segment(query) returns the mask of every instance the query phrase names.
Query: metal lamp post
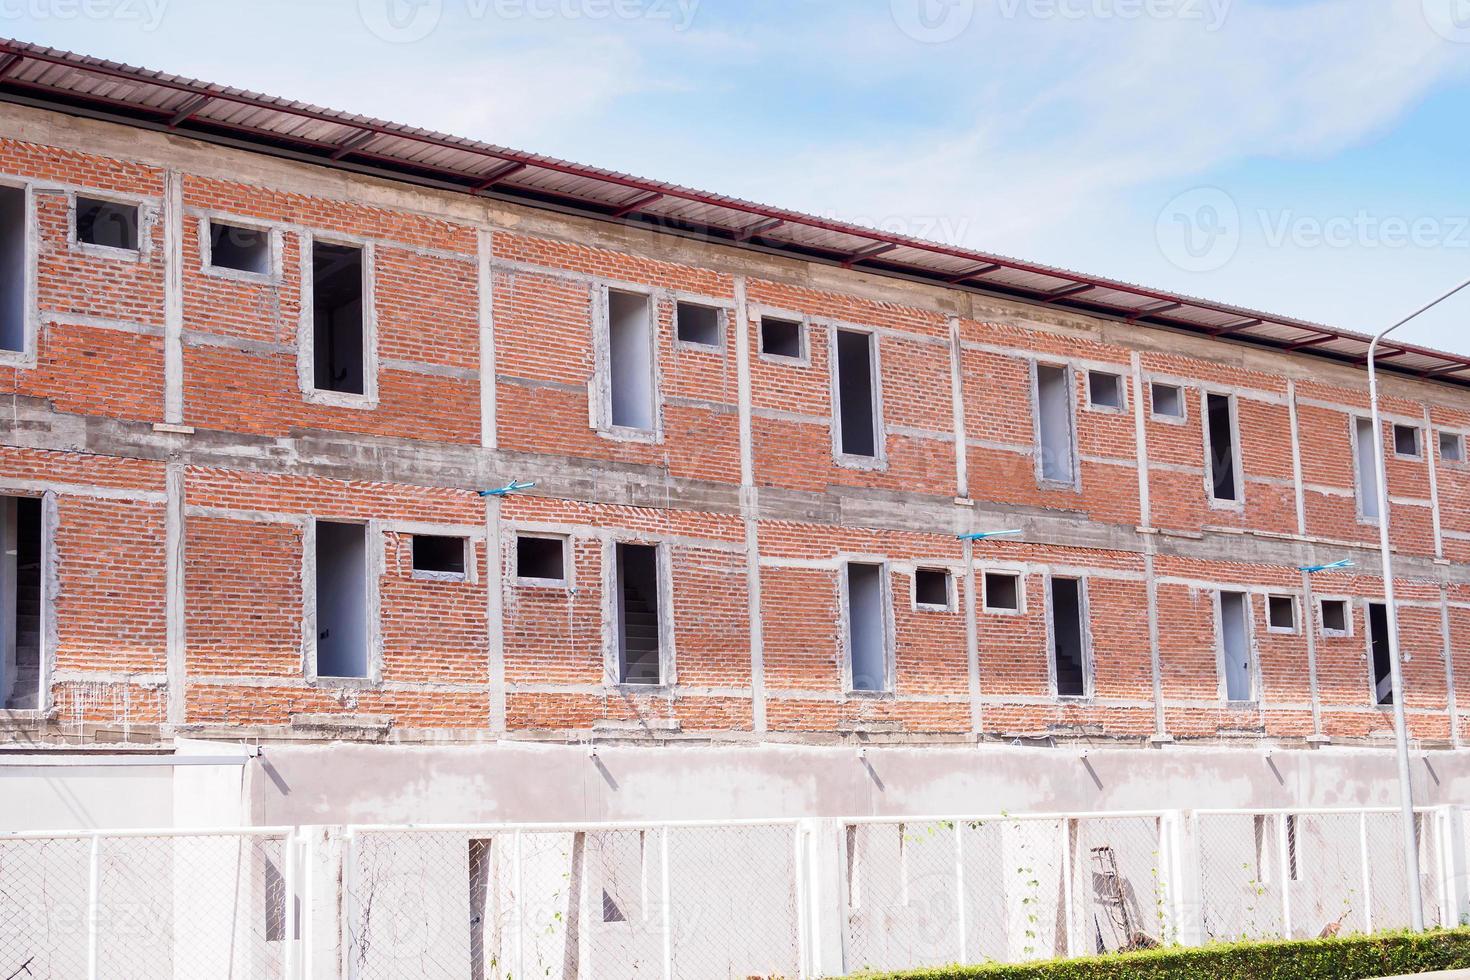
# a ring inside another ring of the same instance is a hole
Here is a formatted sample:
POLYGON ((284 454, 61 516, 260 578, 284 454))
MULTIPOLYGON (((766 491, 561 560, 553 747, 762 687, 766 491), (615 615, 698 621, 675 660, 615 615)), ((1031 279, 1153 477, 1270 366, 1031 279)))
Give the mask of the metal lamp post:
POLYGON ((1377 334, 1370 343, 1367 360, 1374 439, 1378 508, 1379 542, 1386 613, 1398 775, 1399 780, 1403 845, 1412 927, 1416 932, 1424 929, 1421 882, 1418 871, 1418 846, 1415 823, 1398 631, 1390 548, 1389 507, 1384 441, 1376 372, 1376 355, 1381 341, 1391 332, 1470 285, 1470 280, 1466 280, 1377 334))

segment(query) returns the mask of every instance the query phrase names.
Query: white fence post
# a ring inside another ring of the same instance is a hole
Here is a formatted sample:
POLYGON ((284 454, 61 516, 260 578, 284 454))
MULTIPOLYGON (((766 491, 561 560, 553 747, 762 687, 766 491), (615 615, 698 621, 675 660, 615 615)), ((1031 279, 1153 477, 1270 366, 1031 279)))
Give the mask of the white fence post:
POLYGON ((96 980, 98 968, 98 953, 100 866, 101 833, 94 833, 91 838, 89 858, 89 875, 87 905, 87 980, 96 980))
POLYGON ((954 822, 955 840, 955 875, 959 957, 958 962, 964 964, 969 962, 967 945, 963 834, 964 821, 957 818, 954 822))
POLYGON ((1466 827, 1466 813, 1462 806, 1450 805, 1443 808, 1444 832, 1444 845, 1442 849, 1443 875, 1446 885, 1446 902, 1442 919, 1446 926, 1455 927, 1464 922, 1470 913, 1470 903, 1467 899, 1467 873, 1465 831, 1466 827))
MULTIPOLYGON (((297 942, 296 898, 297 882, 297 844, 296 833, 293 829, 282 840, 281 896, 283 975, 287 980, 296 980, 298 951, 297 942)), ((264 897, 267 903, 271 900, 268 890, 264 897)))
POLYGON ((1159 847, 1158 870, 1159 878, 1158 886, 1166 897, 1161 913, 1159 940, 1167 945, 1171 938, 1176 942, 1184 943, 1184 925, 1187 907, 1185 876, 1186 861, 1184 857, 1185 817, 1181 811, 1168 811, 1160 816, 1158 825, 1159 847))
POLYGON ((799 821, 796 830, 804 857, 796 864, 799 926, 798 933, 802 946, 801 960, 804 977, 838 976, 846 973, 846 917, 849 898, 847 889, 845 844, 846 824, 841 820, 808 818, 799 821))
POLYGON ((513 909, 513 920, 515 924, 515 930, 513 947, 516 977, 524 977, 524 940, 525 918, 525 898, 523 889, 522 848, 522 833, 519 829, 513 832, 513 844, 512 871, 514 892, 513 909))
POLYGON ((1060 858, 1059 865, 1063 886, 1063 919, 1065 931, 1065 948, 1069 956, 1079 955, 1076 935, 1078 931, 1074 909, 1074 883, 1073 879, 1071 837, 1072 819, 1064 817, 1059 821, 1060 829, 1060 858))
POLYGON ((1367 830, 1367 812, 1359 813, 1359 841, 1363 896, 1365 933, 1371 934, 1374 930, 1372 910, 1372 879, 1367 830))
POLYGON ((1177 903, 1177 916, 1175 930, 1175 940, 1182 945, 1193 946, 1203 945, 1204 939, 1205 896, 1203 888, 1203 839, 1199 813, 1178 811, 1175 839, 1178 852, 1177 903))
POLYGON ((660 836, 661 894, 664 911, 662 947, 665 980, 673 980, 673 958, 672 925, 673 913, 671 897, 671 880, 669 862, 669 829, 664 827, 660 836))
POLYGON ((358 970, 352 954, 353 936, 352 916, 356 892, 356 839, 351 827, 345 828, 340 838, 341 880, 344 886, 339 909, 340 934, 341 976, 346 980, 357 980, 358 970))

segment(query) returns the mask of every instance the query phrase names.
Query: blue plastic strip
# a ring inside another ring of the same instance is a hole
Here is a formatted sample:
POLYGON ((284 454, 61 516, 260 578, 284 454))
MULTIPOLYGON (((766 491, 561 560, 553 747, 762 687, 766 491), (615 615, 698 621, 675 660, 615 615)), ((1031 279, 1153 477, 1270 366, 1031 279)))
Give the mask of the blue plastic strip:
POLYGON ((490 490, 479 491, 479 496, 484 497, 502 497, 528 489, 536 486, 536 482, 523 482, 512 480, 510 483, 503 487, 490 490))

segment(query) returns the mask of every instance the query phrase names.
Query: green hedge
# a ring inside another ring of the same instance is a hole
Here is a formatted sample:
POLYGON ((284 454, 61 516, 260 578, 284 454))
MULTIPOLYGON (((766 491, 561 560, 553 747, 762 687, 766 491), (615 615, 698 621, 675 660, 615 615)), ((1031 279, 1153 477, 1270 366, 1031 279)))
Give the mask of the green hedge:
POLYGON ((1417 934, 1407 933, 1301 941, 1253 942, 1192 948, 1178 947, 1150 951, 1016 965, 952 966, 886 974, 858 974, 868 980, 1141 980, 1345 980, 1355 980, 1439 970, 1470 968, 1470 928, 1417 934))

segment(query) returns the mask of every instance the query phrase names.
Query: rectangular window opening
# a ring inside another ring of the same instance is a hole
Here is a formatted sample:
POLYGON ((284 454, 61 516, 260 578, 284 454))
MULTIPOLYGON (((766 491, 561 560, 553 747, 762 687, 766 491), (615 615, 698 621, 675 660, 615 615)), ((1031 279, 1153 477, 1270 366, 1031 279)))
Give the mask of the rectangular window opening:
POLYGON ((1296 627, 1295 620, 1295 599, 1290 596, 1269 596, 1267 601, 1268 605, 1268 625, 1272 630, 1294 632, 1296 627))
POLYGON ((872 457, 877 456, 877 436, 873 352, 873 335, 861 332, 836 330, 837 393, 839 424, 838 449, 844 455, 872 457))
POLYGON ((1230 397, 1225 395, 1209 394, 1206 398, 1207 420, 1207 443, 1212 494, 1215 500, 1236 501, 1240 499, 1234 447, 1234 423, 1230 397))
POLYGON ((75 200, 75 236, 78 243, 135 251, 139 249, 139 205, 128 204, 77 196, 75 200))
POLYGON ((461 537, 432 535, 414 535, 412 539, 412 570, 416 572, 463 578, 466 572, 465 554, 467 540, 461 537))
POLYGON ((316 525, 316 623, 317 636, 316 671, 318 676, 333 678, 364 678, 368 676, 367 553, 367 529, 365 525, 319 521, 316 525))
POLYGON ((0 186, 0 350, 23 351, 25 346, 27 262, 26 257, 26 193, 23 188, 0 186))
POLYGON ((616 546, 616 594, 618 606, 619 684, 656 685, 661 682, 661 630, 658 579, 658 551, 657 546, 620 543, 616 546))
POLYGON ((608 291, 608 325, 611 415, 613 426, 649 431, 654 429, 655 409, 653 375, 653 359, 651 298, 644 294, 608 291))
POLYGON ((1439 445, 1441 460, 1448 462, 1464 462, 1465 458, 1464 449, 1464 440, 1462 434, 1442 431, 1439 434, 1439 445))
POLYGON ((1222 667, 1224 674, 1226 700, 1234 702, 1245 702, 1253 700, 1253 688, 1251 664, 1249 606, 1246 593, 1221 591, 1219 595, 1222 667))
POLYGON ((771 317, 762 317, 760 323, 760 352, 764 354, 795 359, 800 359, 803 354, 802 332, 804 327, 800 321, 771 317))
POLYGON ((42 661, 42 505, 39 497, 0 497, 0 706, 12 710, 37 710, 41 707, 42 661))
POLYGON ((1381 705, 1393 705, 1393 693, 1387 607, 1382 603, 1368 603, 1368 614, 1373 680, 1376 704, 1381 705))
POLYGON ((1347 635, 1349 631, 1348 606, 1346 600, 1336 599, 1323 599, 1320 605, 1322 630, 1325 634, 1340 635, 1347 635))
POLYGON ((1120 411, 1124 408, 1124 387, 1122 377, 1114 373, 1098 371, 1088 371, 1089 402, 1093 408, 1120 411))
POLYGON ((271 233, 265 229, 228 224, 211 220, 209 226, 210 248, 210 265, 215 268, 265 275, 271 272, 271 233))
POLYGON ((689 302, 677 302, 675 314, 677 339, 684 343, 715 348, 719 348, 721 341, 721 311, 716 308, 689 302))
POLYGON ((1020 577, 1018 573, 1000 572, 986 572, 983 577, 984 607, 987 611, 1020 611, 1020 577))
POLYGON ((1154 382, 1151 386, 1151 398, 1152 412, 1156 417, 1174 419, 1181 419, 1185 416, 1183 390, 1176 385, 1154 382))
POLYGON ((1086 694, 1085 631, 1081 580, 1075 579, 1053 578, 1051 582, 1052 611, 1052 654, 1058 696, 1080 697, 1086 694))
POLYGON ((1365 520, 1376 522, 1379 516, 1379 498, 1375 435, 1372 420, 1358 417, 1354 422, 1354 437, 1357 475, 1357 495, 1360 514, 1365 520))
POLYGON ((851 689, 855 691, 882 692, 888 689, 887 643, 883 580, 884 565, 851 562, 846 565, 847 585, 847 647, 851 672, 851 689))
POLYGON ((931 569, 921 568, 914 571, 914 599, 917 606, 947 610, 950 606, 950 573, 944 569, 931 569))
POLYGON ((316 241, 312 243, 313 367, 313 384, 316 389, 354 394, 365 394, 364 256, 361 247, 316 241))
POLYGON ((560 583, 565 581, 565 539, 554 537, 540 537, 520 534, 516 540, 516 573, 518 578, 560 583))
POLYGON ((1419 428, 1409 425, 1395 424, 1393 428, 1394 450, 1396 455, 1416 459, 1420 457, 1419 436, 1419 428))
POLYGON ((1069 373, 1065 367, 1037 364, 1035 371, 1037 387, 1036 400, 1041 477, 1045 481, 1069 484, 1075 483, 1075 446, 1069 373))

